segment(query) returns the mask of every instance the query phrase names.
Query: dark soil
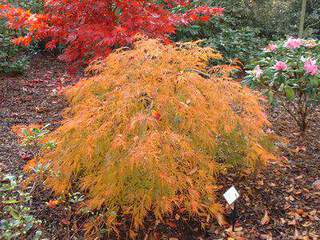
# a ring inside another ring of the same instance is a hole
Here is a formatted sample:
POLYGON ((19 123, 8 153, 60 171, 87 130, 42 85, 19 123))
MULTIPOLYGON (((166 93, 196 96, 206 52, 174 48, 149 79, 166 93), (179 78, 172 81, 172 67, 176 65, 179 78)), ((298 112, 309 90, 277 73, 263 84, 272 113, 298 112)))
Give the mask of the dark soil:
MULTIPOLYGON (((234 233, 229 226, 220 227, 217 223, 205 223, 206 230, 201 229, 197 220, 175 215, 174 219, 166 221, 169 224, 160 224, 155 228, 145 229, 138 234, 139 239, 245 239, 320 239, 320 191, 313 188, 313 183, 320 178, 320 114, 314 114, 310 128, 304 137, 300 135, 295 124, 288 115, 278 109, 271 109, 269 116, 275 132, 288 140, 288 146, 280 146, 282 158, 277 162, 270 164, 260 172, 247 176, 241 176, 235 173, 221 178, 219 182, 223 185, 221 190, 218 194, 220 202, 225 205, 225 201, 222 196, 223 192, 233 185, 240 191, 241 196, 237 203, 239 211, 239 217, 234 233)), ((64 98, 56 92, 59 80, 66 84, 72 84, 79 78, 71 77, 67 74, 65 65, 52 56, 44 55, 37 55, 33 59, 30 69, 25 75, 0 79, 0 174, 10 173, 19 175, 26 160, 26 155, 31 154, 19 145, 17 136, 10 129, 15 125, 44 124, 51 123, 53 128, 58 126, 61 116, 61 112, 67 104, 64 98)), ((35 192, 33 207, 35 217, 43 220, 43 227, 48 239, 83 239, 81 229, 84 217, 76 217, 72 207, 67 208, 63 206, 51 209, 45 203, 51 199, 50 193, 35 192)))
POLYGON ((9 172, 13 173, 20 170, 25 163, 21 161, 21 157, 24 153, 18 143, 15 135, 11 131, 11 127, 15 125, 45 124, 50 123, 54 125, 58 123, 61 119, 60 112, 66 105, 65 99, 57 94, 58 80, 67 83, 72 82, 72 78, 68 75, 64 64, 55 60, 55 57, 41 54, 38 54, 32 58, 30 69, 23 76, 0 77, 0 166, 1 172, 9 172))
POLYGON ((282 147, 281 158, 279 162, 269 164, 269 166, 261 172, 255 175, 247 177, 241 177, 231 176, 227 179, 224 179, 227 186, 235 185, 241 192, 241 197, 238 204, 240 211, 240 216, 238 224, 239 228, 239 233, 235 236, 242 236, 248 239, 320 239, 320 190, 316 190, 313 186, 313 183, 320 178, 320 113, 315 113, 312 119, 310 128, 304 136, 301 136, 298 129, 293 121, 285 112, 278 109, 272 109, 269 115, 275 132, 288 140, 288 145, 282 147))

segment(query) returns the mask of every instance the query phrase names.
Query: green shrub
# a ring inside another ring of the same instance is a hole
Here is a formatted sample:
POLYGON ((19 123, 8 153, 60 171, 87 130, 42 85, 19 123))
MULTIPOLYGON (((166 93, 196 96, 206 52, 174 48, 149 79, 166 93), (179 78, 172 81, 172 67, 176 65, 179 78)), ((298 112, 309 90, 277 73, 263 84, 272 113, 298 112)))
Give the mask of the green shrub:
POLYGON ((225 27, 221 32, 210 38, 205 41, 206 46, 212 47, 222 53, 226 59, 239 59, 241 62, 246 63, 257 57, 258 54, 261 48, 264 44, 265 40, 258 37, 259 31, 256 29, 251 29, 250 27, 246 27, 238 29, 233 29, 225 27))
POLYGON ((178 28, 178 30, 173 38, 176 41, 180 41, 203 40, 203 45, 211 47, 219 51, 224 57, 224 62, 229 62, 233 59, 237 59, 244 63, 246 63, 255 58, 262 47, 266 44, 266 40, 260 36, 260 30, 254 27, 236 26, 234 24, 235 18, 226 11, 225 16, 218 18, 213 18, 203 24, 199 22, 190 26, 183 26, 178 28))
POLYGON ((9 4, 14 5, 18 7, 22 7, 22 8, 30 10, 33 13, 38 13, 42 12, 44 4, 44 1, 42 0, 8 0, 5 2, 11 3, 9 4))
MULTIPOLYGON (((38 47, 35 45, 30 46, 28 49, 14 45, 10 40, 20 35, 20 32, 18 31, 9 30, 6 25, 6 21, 4 19, 0 19, 0 74, 20 74, 24 72, 28 67, 30 54, 38 47)), ((24 0, 20 1, 8 0, 7 2, 23 8, 28 9, 32 12, 41 12, 43 5, 43 1, 33 0, 24 0)))
POLYGON ((21 190, 19 186, 22 180, 22 177, 17 177, 13 175, 7 175, 0 178, 0 235, 1 239, 11 240, 18 239, 26 239, 27 236, 35 240, 40 239, 42 232, 41 230, 36 230, 41 221, 35 219, 31 212, 29 207, 32 197, 28 192, 21 190))
MULTIPOLYGON (((271 40, 278 40, 288 35, 293 35, 298 33, 298 27, 301 4, 301 0, 272 0, 256 1, 246 0, 242 1, 234 0, 227 0, 223 1, 217 0, 211 0, 210 3, 214 6, 220 5, 225 8, 225 12, 224 17, 212 19, 205 23, 196 23, 191 26, 184 26, 179 28, 176 34, 173 38, 176 41, 186 41, 204 39, 204 45, 209 46, 218 50, 225 56, 225 60, 236 58, 245 63, 247 63, 258 56, 261 48, 267 43, 266 39, 271 40)), ((320 2, 316 0, 308 0, 305 31, 305 35, 320 34, 315 32, 320 28, 320 2)), ((198 5, 204 1, 193 1, 198 5)))
POLYGON ((26 69, 29 63, 28 58, 25 54, 24 50, 20 47, 16 46, 10 42, 12 38, 15 34, 15 32, 11 30, 8 30, 5 25, 5 22, 0 20, 0 74, 4 74, 23 73, 26 69))
POLYGON ((264 51, 261 51, 259 59, 248 65, 248 76, 245 77, 244 83, 253 87, 257 86, 264 89, 269 98, 270 102, 274 104, 278 103, 283 106, 288 113, 292 116, 299 126, 301 131, 305 131, 307 126, 308 118, 314 111, 318 105, 320 100, 320 76, 319 67, 317 61, 320 57, 320 42, 315 40, 306 40, 290 38, 286 41, 281 41, 269 44, 264 51))

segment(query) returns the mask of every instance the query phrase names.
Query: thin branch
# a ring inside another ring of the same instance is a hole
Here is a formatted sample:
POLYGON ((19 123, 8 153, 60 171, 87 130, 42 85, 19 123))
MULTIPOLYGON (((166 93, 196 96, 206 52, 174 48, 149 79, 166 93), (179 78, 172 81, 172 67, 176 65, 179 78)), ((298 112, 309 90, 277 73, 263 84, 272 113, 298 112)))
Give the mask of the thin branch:
POLYGON ((202 77, 206 79, 210 79, 211 77, 211 75, 203 72, 199 70, 195 69, 186 69, 185 72, 194 72, 198 74, 202 77))

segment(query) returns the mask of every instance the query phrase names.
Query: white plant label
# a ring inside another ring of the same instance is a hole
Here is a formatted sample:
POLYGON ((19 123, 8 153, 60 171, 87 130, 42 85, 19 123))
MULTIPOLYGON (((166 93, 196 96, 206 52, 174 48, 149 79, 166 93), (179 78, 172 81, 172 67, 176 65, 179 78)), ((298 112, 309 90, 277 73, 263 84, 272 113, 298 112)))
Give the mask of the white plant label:
POLYGON ((233 185, 232 187, 227 190, 223 195, 229 205, 230 205, 238 199, 240 195, 239 193, 233 185))

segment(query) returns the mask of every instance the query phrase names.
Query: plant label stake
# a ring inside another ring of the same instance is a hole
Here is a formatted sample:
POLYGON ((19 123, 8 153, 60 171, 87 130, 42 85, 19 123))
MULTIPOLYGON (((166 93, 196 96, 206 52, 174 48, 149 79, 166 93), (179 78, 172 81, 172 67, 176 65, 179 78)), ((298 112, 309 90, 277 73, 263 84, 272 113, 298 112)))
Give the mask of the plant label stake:
POLYGON ((231 205, 233 204, 233 209, 231 213, 228 217, 230 221, 232 224, 232 231, 236 230, 235 229, 235 224, 238 217, 238 214, 236 205, 236 201, 240 196, 239 192, 238 192, 234 186, 233 186, 227 190, 223 195, 228 204, 231 205))

